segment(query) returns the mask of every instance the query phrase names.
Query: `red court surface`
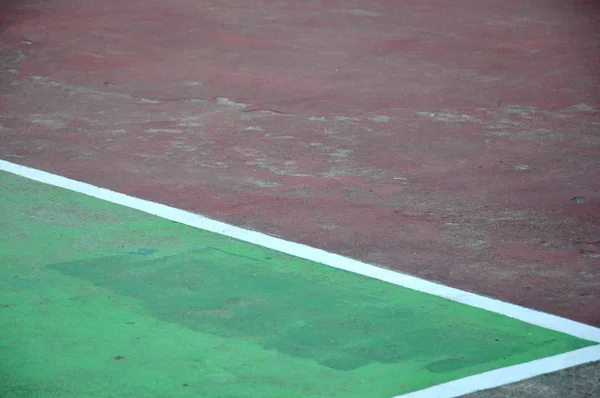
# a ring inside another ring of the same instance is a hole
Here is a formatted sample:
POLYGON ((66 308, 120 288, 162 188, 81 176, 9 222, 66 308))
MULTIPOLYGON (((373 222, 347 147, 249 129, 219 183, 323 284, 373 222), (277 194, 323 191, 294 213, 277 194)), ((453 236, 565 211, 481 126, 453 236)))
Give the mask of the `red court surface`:
POLYGON ((594 325, 600 325, 600 15, 596 1, 557 0, 287 1, 150 1, 0 0, 0 158, 210 217, 463 289, 594 325))

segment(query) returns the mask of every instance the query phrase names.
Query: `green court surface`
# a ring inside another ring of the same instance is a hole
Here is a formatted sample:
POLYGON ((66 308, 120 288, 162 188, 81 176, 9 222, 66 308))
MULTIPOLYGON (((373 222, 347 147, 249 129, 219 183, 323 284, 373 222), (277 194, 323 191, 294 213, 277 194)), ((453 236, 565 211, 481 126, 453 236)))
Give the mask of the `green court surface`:
POLYGON ((375 397, 388 398, 448 381, 589 346, 593 343, 433 296, 339 270, 68 191, 1 172, 0 177, 0 362, 0 397, 375 397))

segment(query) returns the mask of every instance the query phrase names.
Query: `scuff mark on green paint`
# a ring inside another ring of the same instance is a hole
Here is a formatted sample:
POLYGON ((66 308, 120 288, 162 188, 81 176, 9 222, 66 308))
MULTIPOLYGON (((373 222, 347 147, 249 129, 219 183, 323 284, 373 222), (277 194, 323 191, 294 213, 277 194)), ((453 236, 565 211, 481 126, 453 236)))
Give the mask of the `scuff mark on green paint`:
POLYGON ((139 248, 137 251, 127 252, 127 254, 133 254, 137 255, 146 256, 144 257, 155 255, 153 254, 157 253, 157 250, 153 249, 139 248))
POLYGON ((12 288, 20 289, 32 287, 36 284, 36 281, 28 279, 21 278, 16 276, 14 277, 9 277, 3 278, 3 282, 12 288))

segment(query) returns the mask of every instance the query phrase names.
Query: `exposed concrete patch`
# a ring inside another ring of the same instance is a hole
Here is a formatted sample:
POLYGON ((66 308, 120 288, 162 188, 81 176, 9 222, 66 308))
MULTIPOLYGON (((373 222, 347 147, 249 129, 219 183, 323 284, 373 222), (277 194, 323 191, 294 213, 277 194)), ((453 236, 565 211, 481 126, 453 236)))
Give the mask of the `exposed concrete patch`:
POLYGON ((325 178, 334 178, 342 176, 348 176, 352 175, 352 170, 346 167, 344 167, 332 166, 327 172, 321 173, 319 175, 320 177, 325 178))
POLYGON ((284 135, 282 136, 271 136, 275 139, 282 139, 286 140, 291 139, 297 139, 297 137, 288 135, 284 135))
POLYGON ((365 178, 381 179, 382 181, 385 177, 385 171, 372 167, 352 167, 350 163, 344 161, 340 162, 335 162, 327 171, 316 173, 315 177, 324 178, 337 178, 342 177, 365 178))
POLYGON ((201 127, 205 125, 202 123, 195 122, 191 122, 181 121, 179 124, 180 126, 185 127, 201 127))
POLYGON ((368 119, 375 122, 389 122, 391 119, 391 117, 383 115, 379 115, 375 116, 368 119))
POLYGON ((525 118, 530 118, 537 113, 541 113, 539 112, 541 111, 536 108, 517 105, 512 104, 510 105, 505 105, 504 108, 504 112, 510 114, 516 114, 525 118))
POLYGON ((531 169, 532 168, 528 165, 522 164, 521 165, 517 165, 516 164, 515 169, 519 171, 523 171, 531 169))
POLYGON ((357 121, 359 120, 354 118, 343 116, 334 116, 335 120, 342 121, 357 121))
POLYGON ((484 245, 488 243, 488 239, 484 237, 479 237, 481 238, 473 238, 470 242, 466 242, 465 245, 465 246, 472 247, 476 247, 484 245))
POLYGON ((248 177, 247 177, 242 180, 258 187, 265 188, 272 188, 280 186, 281 184, 271 181, 266 181, 254 178, 248 177))
POLYGON ((584 256, 594 258, 600 258, 600 253, 586 252, 582 252, 581 255, 584 256))
POLYGON ((580 103, 571 106, 567 108, 565 108, 565 111, 570 111, 589 112, 594 112, 597 110, 596 109, 593 105, 585 103, 580 103))
POLYGON ((171 142, 169 143, 169 147, 173 149, 178 149, 187 152, 195 152, 199 155, 207 156, 206 155, 208 154, 204 151, 198 152, 199 146, 203 145, 205 143, 195 143, 194 145, 190 145, 182 142, 176 141, 175 142, 171 142))
POLYGON ((152 99, 144 98, 139 98, 139 102, 145 104, 159 104, 163 102, 161 101, 152 99))
POLYGON ((452 113, 453 112, 444 111, 446 112, 417 112, 418 115, 425 116, 432 118, 437 121, 442 122, 477 122, 481 123, 482 121, 478 119, 468 115, 452 113))
POLYGON ((173 121, 178 123, 180 126, 185 127, 201 127, 205 126, 205 122, 203 122, 203 117, 199 116, 186 116, 188 117, 184 117, 176 119, 172 119, 173 121))
POLYGON ((349 149, 335 149, 329 153, 330 156, 338 158, 344 158, 349 157, 347 156, 353 152, 353 151, 349 149))
POLYGON ((237 102, 226 98, 224 97, 217 97, 216 100, 217 104, 221 105, 225 105, 239 108, 243 109, 248 107, 250 105, 249 104, 241 102, 237 102))
POLYGON ((408 184, 409 184, 410 181, 406 178, 402 177, 394 177, 393 179, 398 183, 403 185, 408 184))
POLYGON ((218 161, 197 161, 192 163, 195 165, 201 167, 211 168, 218 169, 222 169, 229 168, 229 166, 227 163, 218 161))
POLYGON ((65 123, 63 121, 49 118, 44 115, 32 115, 29 119, 30 122, 45 128, 53 130, 60 129, 65 127, 65 123))
POLYGON ((263 152, 257 149, 252 148, 236 147, 238 146, 231 148, 235 151, 243 155, 243 156, 255 158, 261 158, 261 160, 265 156, 263 152))

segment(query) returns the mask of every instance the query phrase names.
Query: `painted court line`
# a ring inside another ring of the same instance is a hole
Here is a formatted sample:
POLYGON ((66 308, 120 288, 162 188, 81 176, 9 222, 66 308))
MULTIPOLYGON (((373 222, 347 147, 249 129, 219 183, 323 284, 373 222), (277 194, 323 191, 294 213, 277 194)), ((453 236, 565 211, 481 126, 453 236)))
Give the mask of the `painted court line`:
POLYGON ((441 384, 414 392, 395 397, 393 398, 452 398, 475 392, 509 384, 533 377, 558 371, 571 367, 591 362, 597 361, 600 357, 600 344, 566 353, 545 358, 522 364, 506 367, 441 384))
MULTIPOLYGON (((0 160, 0 169, 7 172, 46 184, 66 189, 137 210, 193 227, 216 233, 294 256, 390 283, 503 315, 528 323, 574 336, 583 339, 600 343, 600 329, 560 317, 467 292, 393 271, 384 269, 322 250, 247 230, 179 209, 133 197, 42 171, 0 160)), ((514 366, 507 367, 442 384, 401 396, 413 398, 451 398, 477 391, 491 388, 579 365, 600 360, 600 345, 594 346, 514 366)))

